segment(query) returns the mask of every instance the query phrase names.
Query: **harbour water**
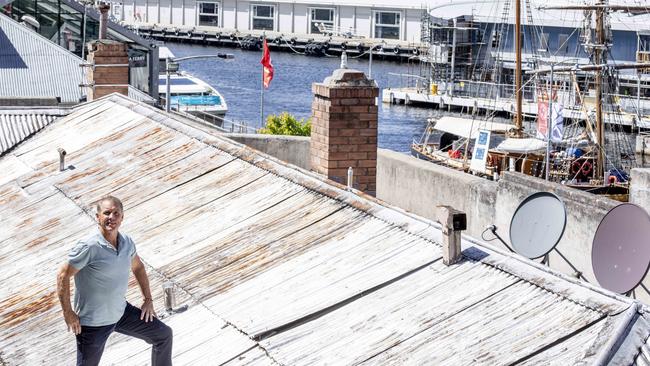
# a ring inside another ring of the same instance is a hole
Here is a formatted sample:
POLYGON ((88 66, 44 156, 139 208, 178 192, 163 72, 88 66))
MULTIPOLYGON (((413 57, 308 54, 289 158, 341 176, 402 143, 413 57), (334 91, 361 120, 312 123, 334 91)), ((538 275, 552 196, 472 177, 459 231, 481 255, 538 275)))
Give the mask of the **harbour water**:
MULTIPOLYGON (((262 125, 260 116, 261 52, 245 51, 238 48, 221 48, 190 44, 171 43, 166 45, 177 57, 221 53, 230 53, 234 55, 234 60, 208 59, 189 60, 182 62, 180 68, 198 77, 219 90, 225 98, 229 108, 227 119, 257 128, 262 125)), ((311 86, 313 82, 321 82, 340 66, 340 57, 311 57, 282 52, 273 52, 271 56, 275 71, 270 87, 264 93, 264 114, 278 114, 286 111, 300 118, 308 118, 311 113, 311 105, 313 97, 311 86)), ((379 102, 379 128, 378 143, 379 147, 409 154, 412 141, 420 138, 427 124, 427 118, 450 113, 438 110, 413 106, 383 104, 379 102)), ((391 61, 385 61, 374 59, 372 67, 372 75, 380 88, 403 86, 406 81, 405 75, 414 69, 407 64, 391 61)), ((368 59, 348 58, 348 67, 368 72, 368 59)), ((635 134, 624 134, 627 147, 633 149, 635 134)), ((608 145, 608 155, 615 154, 620 145, 608 145)), ((529 130, 534 130, 533 121, 527 121, 525 127, 529 130)), ((647 166, 648 162, 638 159, 637 164, 647 166)), ((613 134, 608 133, 608 139, 615 138, 613 134)), ((498 122, 509 122, 505 118, 498 122)))
MULTIPOLYGON (((234 55, 234 59, 229 60, 203 59, 183 61, 180 66, 181 70, 185 70, 205 81, 219 90, 225 98, 229 108, 227 119, 242 122, 254 127, 260 127, 261 123, 260 116, 261 52, 244 51, 240 49, 211 47, 189 44, 170 44, 165 45, 178 57, 203 54, 230 53, 234 55)), ((310 117, 313 96, 311 86, 313 82, 321 82, 340 66, 340 57, 310 57, 281 52, 273 52, 271 56, 275 71, 274 78, 269 88, 264 92, 264 115, 277 114, 286 111, 300 118, 310 117)), ((439 114, 437 110, 400 105, 391 105, 379 103, 379 132, 378 141, 379 147, 408 153, 413 137, 420 137, 426 125, 427 118, 439 114)), ((380 88, 400 86, 403 76, 393 74, 408 74, 408 64, 373 59, 372 73, 380 88)), ((360 59, 348 58, 348 67, 368 72, 368 59, 360 59)))

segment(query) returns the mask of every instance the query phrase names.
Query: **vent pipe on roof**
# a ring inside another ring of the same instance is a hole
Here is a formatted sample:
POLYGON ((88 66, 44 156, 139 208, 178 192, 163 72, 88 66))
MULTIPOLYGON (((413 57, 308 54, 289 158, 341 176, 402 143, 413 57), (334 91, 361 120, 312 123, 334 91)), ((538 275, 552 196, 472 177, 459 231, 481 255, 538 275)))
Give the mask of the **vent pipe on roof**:
POLYGON ((461 231, 466 230, 467 226, 466 214, 449 206, 441 205, 437 207, 437 217, 438 221, 442 226, 443 241, 442 248, 443 263, 448 266, 456 263, 461 260, 461 231))
POLYGON ((347 173, 347 185, 348 189, 352 189, 353 187, 353 168, 351 167, 349 167, 347 173))
POLYGON ((66 154, 67 154, 65 150, 61 148, 59 148, 57 149, 59 156, 59 171, 64 171, 65 169, 65 158, 66 154))
POLYGON ((175 298, 174 287, 173 282, 169 281, 168 281, 163 284, 164 305, 165 309, 165 310, 171 313, 174 309, 175 305, 175 298))
POLYGON ((108 14, 109 8, 110 10, 110 5, 106 3, 100 3, 98 6, 98 10, 100 11, 100 15, 99 36, 99 40, 107 39, 108 14))

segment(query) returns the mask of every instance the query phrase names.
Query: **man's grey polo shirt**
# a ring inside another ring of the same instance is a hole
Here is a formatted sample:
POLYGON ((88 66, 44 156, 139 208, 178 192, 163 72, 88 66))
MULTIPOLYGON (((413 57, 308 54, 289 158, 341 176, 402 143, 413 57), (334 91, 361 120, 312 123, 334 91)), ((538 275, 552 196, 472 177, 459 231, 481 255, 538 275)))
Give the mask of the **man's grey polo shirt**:
POLYGON ((117 323, 122 316, 126 305, 125 295, 127 290, 132 259, 136 254, 135 244, 127 235, 118 234, 118 251, 99 232, 81 241, 69 252, 68 259, 70 265, 79 270, 75 277, 75 295, 74 302, 75 310, 79 316, 81 325, 86 326, 102 326, 117 323))

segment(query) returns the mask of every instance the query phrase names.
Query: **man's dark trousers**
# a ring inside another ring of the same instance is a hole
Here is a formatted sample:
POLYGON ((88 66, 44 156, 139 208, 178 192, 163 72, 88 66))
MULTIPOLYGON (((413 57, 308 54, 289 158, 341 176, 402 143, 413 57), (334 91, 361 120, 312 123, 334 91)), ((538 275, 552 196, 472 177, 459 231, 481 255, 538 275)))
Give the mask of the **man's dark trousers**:
POLYGON ((76 335, 77 343, 77 366, 91 366, 98 365, 102 355, 106 341, 113 331, 144 340, 148 343, 153 345, 151 364, 154 366, 171 366, 172 340, 172 329, 155 317, 153 321, 147 322, 140 319, 141 313, 140 309, 128 303, 127 303, 124 314, 116 324, 95 327, 89 326, 82 326, 82 330, 80 334, 76 335))

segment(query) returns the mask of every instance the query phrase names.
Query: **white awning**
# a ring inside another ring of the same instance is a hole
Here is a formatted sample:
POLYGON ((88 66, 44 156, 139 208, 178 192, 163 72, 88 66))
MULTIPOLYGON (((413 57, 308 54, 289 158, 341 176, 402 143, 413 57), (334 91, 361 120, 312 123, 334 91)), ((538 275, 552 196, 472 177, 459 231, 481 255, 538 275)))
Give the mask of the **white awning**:
MULTIPOLYGON (((174 54, 168 47, 164 46, 160 46, 159 49, 159 59, 174 58, 175 56, 174 54)), ((163 71, 165 70, 161 70, 161 72, 163 71)))
POLYGON ((487 121, 480 119, 463 118, 444 116, 437 120, 433 129, 449 133, 466 138, 475 139, 478 135, 480 130, 488 130, 497 133, 505 133, 510 129, 514 127, 514 125, 510 124, 487 121))
POLYGON ((541 152, 545 151, 546 147, 546 142, 538 139, 532 138, 507 138, 495 148, 495 150, 504 152, 517 153, 526 153, 541 152))

